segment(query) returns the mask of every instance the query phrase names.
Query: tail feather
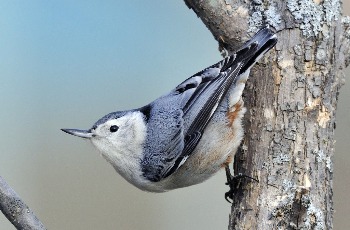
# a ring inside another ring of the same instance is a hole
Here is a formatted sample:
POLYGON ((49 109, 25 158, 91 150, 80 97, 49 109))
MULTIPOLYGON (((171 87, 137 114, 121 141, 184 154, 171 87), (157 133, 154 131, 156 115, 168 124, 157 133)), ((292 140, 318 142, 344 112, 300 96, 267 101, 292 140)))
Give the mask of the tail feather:
POLYGON ((253 54, 243 66, 240 72, 243 73, 249 69, 267 52, 272 48, 274 47, 277 42, 277 37, 275 33, 270 29, 268 27, 264 27, 254 35, 252 39, 251 39, 243 45, 241 49, 237 53, 246 49, 254 44, 256 44, 256 49, 253 54))

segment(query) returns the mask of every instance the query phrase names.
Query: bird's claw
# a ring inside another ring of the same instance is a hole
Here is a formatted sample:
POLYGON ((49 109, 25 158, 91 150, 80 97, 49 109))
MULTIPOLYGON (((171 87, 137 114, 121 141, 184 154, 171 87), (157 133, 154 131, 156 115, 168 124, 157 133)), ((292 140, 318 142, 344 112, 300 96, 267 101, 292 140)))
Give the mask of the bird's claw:
POLYGON ((224 184, 229 185, 230 189, 229 191, 225 193, 225 200, 230 203, 232 203, 233 199, 233 196, 235 192, 238 188, 242 179, 245 178, 259 182, 257 179, 240 173, 238 175, 234 176, 232 176, 230 172, 228 166, 226 169, 227 182, 224 184))
POLYGON ((229 190, 231 191, 226 192, 225 195, 225 199, 227 202, 232 203, 233 197, 233 191, 229 190))

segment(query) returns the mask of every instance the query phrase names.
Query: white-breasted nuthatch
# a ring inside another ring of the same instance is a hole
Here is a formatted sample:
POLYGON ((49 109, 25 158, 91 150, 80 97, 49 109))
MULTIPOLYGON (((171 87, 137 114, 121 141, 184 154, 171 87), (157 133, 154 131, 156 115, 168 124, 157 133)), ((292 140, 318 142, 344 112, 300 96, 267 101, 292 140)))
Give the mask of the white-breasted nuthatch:
POLYGON ((154 192, 162 192, 201 183, 223 168, 227 169, 243 137, 242 118, 246 110, 243 105, 241 96, 251 68, 257 60, 276 44, 277 40, 276 35, 268 28, 263 28, 249 41, 242 46, 237 52, 217 63, 195 74, 183 82, 169 93, 162 96, 149 104, 138 109, 114 112, 106 115, 99 120, 89 130, 67 129, 61 129, 65 132, 80 137, 89 139, 115 169, 120 174, 130 183, 143 190, 154 192))

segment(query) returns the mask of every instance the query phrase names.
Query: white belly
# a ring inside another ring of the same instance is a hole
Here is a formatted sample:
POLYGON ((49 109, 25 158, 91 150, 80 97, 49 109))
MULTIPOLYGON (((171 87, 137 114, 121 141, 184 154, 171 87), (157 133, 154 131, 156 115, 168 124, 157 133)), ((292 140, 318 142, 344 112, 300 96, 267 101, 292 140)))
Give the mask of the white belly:
POLYGON ((202 182, 210 178, 227 164, 231 162, 240 144, 243 137, 242 119, 246 110, 243 106, 242 99, 235 106, 231 107, 229 112, 221 110, 224 107, 218 108, 212 119, 207 126, 201 139, 194 151, 182 166, 178 170, 168 177, 160 181, 149 184, 141 189, 154 192, 163 192, 174 189, 194 185, 202 182))
POLYGON ((168 177, 158 182, 147 183, 140 186, 141 185, 135 185, 144 190, 155 192, 163 192, 174 189, 194 185, 202 182, 208 179, 228 164, 231 163, 243 137, 244 133, 242 122, 243 117, 246 111, 241 97, 249 72, 248 70, 245 75, 241 75, 240 79, 238 79, 235 85, 232 85, 228 93, 218 107, 209 123, 204 131, 201 139, 194 151, 180 168, 168 177))

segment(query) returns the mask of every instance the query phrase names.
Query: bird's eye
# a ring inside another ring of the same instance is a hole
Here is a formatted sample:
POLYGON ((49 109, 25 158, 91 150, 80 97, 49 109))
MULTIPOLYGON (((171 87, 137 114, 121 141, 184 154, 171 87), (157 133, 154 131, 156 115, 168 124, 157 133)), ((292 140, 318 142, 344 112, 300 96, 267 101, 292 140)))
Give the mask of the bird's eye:
POLYGON ((120 128, 116 125, 114 125, 110 127, 110 132, 115 132, 120 128))

